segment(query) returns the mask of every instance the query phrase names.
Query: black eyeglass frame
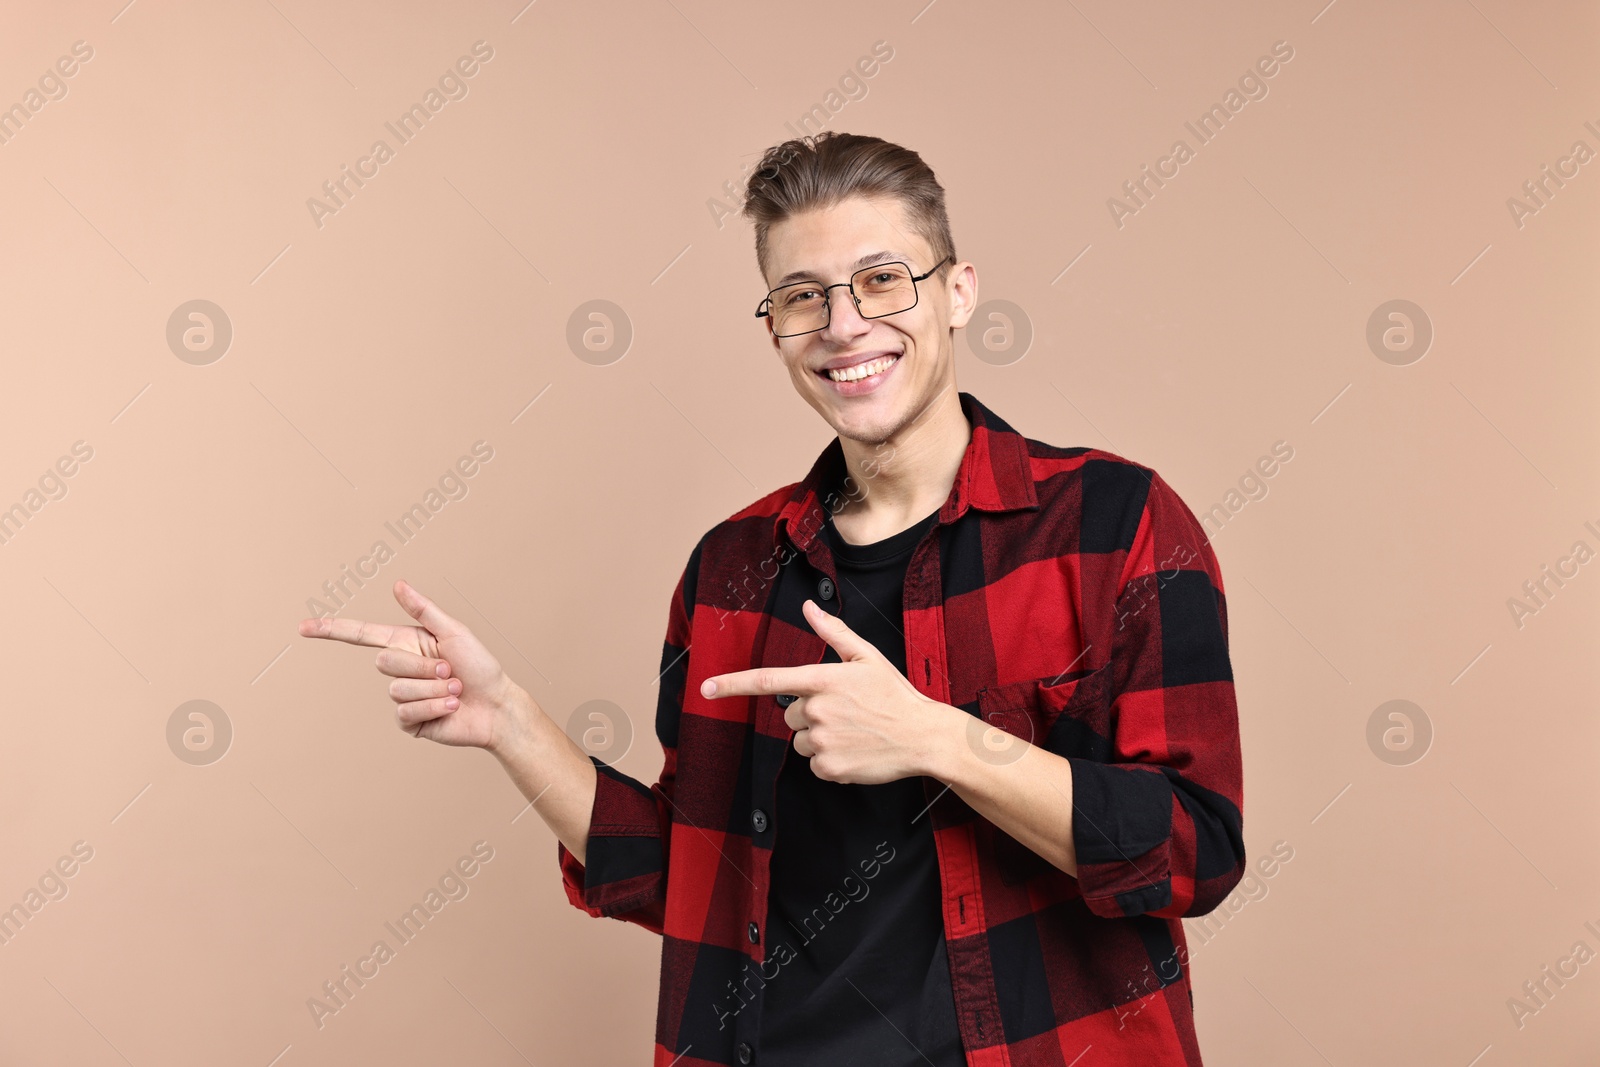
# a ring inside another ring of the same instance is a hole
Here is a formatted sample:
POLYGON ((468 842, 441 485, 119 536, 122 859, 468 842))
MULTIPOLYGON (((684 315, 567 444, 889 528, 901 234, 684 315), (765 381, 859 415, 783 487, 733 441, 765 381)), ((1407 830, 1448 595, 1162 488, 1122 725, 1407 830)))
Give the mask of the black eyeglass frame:
MULTIPOLYGON (((831 322, 831 299, 829 291, 834 288, 845 287, 849 289, 859 315, 861 302, 853 287, 853 278, 870 270, 889 265, 897 264, 905 268, 913 284, 914 304, 882 315, 861 316, 866 319, 877 319, 911 310, 920 302, 920 292, 916 283, 927 279, 955 259, 954 254, 948 254, 923 275, 912 275, 910 265, 903 260, 892 260, 870 265, 854 272, 846 282, 822 286, 822 295, 827 317, 822 325, 811 330, 788 334, 777 334, 773 318, 773 336, 780 338, 800 336, 825 329, 831 322)), ((760 303, 754 317, 772 317, 769 306, 775 293, 795 286, 820 284, 811 280, 802 280, 772 289, 760 303)))

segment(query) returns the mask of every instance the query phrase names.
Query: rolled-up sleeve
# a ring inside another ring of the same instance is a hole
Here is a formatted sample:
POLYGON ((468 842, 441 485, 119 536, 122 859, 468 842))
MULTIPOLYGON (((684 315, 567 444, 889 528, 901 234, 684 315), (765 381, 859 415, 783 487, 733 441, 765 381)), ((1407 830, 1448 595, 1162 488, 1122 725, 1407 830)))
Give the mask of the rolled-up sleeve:
POLYGON ((598 773, 584 863, 558 840, 557 851, 563 887, 571 904, 593 916, 619 919, 661 933, 664 923, 677 759, 678 728, 688 670, 690 632, 700 551, 697 543, 673 593, 662 651, 655 732, 663 750, 663 765, 656 784, 648 786, 590 755, 598 773))
POLYGON ((1214 909, 1242 878, 1246 861, 1242 832, 1242 764, 1236 700, 1227 642, 1227 614, 1220 569, 1200 522, 1159 475, 1144 469, 1150 481, 1118 585, 1111 653, 1113 737, 1109 761, 1071 758, 1074 836, 1080 889, 1089 910, 1104 917, 1202 915, 1214 909))
POLYGON ((590 756, 597 769, 596 792, 584 864, 558 840, 558 859, 568 901, 593 916, 633 922, 660 933, 664 919, 665 883, 670 825, 671 774, 664 769, 660 781, 650 788, 590 756))

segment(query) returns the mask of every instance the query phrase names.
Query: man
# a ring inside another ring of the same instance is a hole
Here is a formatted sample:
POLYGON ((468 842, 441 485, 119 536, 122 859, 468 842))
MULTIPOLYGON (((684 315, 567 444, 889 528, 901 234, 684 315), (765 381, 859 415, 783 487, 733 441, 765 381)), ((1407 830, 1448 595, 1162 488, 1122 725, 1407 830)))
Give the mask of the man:
POLYGON ((918 154, 875 138, 826 132, 771 148, 746 189, 760 268, 770 290, 756 311, 790 382, 837 434, 806 474, 711 527, 693 548, 670 602, 656 721, 665 764, 650 788, 581 751, 462 625, 402 581, 395 594, 420 628, 306 619, 301 634, 375 646, 403 727, 438 742, 490 749, 556 834, 564 888, 575 907, 646 927, 664 937, 654 1064, 1069 1065, 1091 1049, 1093 1063, 1199 1065, 1182 918, 1210 912, 1244 873, 1241 757, 1220 569, 1196 518, 1154 470, 1099 449, 1055 447, 1024 437, 954 383, 954 334, 975 311, 977 270, 955 256, 941 188, 918 154))

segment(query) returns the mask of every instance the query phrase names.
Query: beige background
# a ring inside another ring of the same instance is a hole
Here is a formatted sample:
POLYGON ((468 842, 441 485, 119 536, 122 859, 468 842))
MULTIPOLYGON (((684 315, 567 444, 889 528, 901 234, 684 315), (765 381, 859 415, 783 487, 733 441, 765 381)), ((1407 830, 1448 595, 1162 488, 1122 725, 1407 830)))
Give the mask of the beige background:
POLYGON ((958 383, 1032 438, 1108 448, 1162 472, 1198 515, 1221 503, 1278 440, 1295 453, 1219 533, 1246 764, 1245 833, 1252 858, 1283 841, 1294 853, 1208 940, 1190 923, 1201 1047, 1212 1064, 1592 1064, 1600 962, 1587 965, 1519 1028, 1506 1002, 1582 943, 1600 952, 1594 663, 1600 563, 1587 563, 1519 627, 1507 602, 1582 541, 1600 551, 1595 413, 1597 161, 1517 225, 1506 201, 1600 126, 1593 5, 1459 2, 1208 5, 815 3, 793 10, 702 1, 333 6, 286 0, 224 4, 110 3, 14 6, 0 35, 0 105, 19 100, 79 40, 94 53, 0 150, 4 379, 0 507, 19 502, 78 440, 94 453, 0 550, 7 675, 0 907, 20 901, 79 840, 94 854, 0 951, 4 1064, 647 1063, 660 942, 644 930, 584 916, 561 895, 553 837, 486 753, 417 744, 399 731, 370 651, 298 639, 307 600, 382 537, 397 551, 342 614, 402 622, 389 588, 403 576, 474 627, 541 704, 562 719, 588 699, 614 701, 637 728, 622 768, 655 779, 654 680, 671 587, 699 534, 757 496, 800 477, 832 433, 794 394, 750 314, 762 294, 749 227, 708 207, 881 40, 894 52, 827 123, 915 147, 947 187, 958 254, 978 264, 981 299, 1013 302, 1032 326, 1031 347, 977 356, 959 335, 958 383), (305 1003, 480 840, 495 850, 468 888, 319 1030, 305 1003), (1119 229, 1106 205, 1279 40, 1295 52, 1231 123, 1119 229), (376 139, 479 39, 494 56, 342 209, 316 223, 305 203, 376 139), (1420 305, 1436 335, 1423 358, 1397 367, 1368 348, 1367 319, 1393 298, 1420 305), (220 706, 234 732, 223 759, 196 767, 168 748, 167 721, 191 699, 220 706), (218 304, 234 330, 223 358, 194 366, 167 345, 168 317, 196 298, 218 304), (1388 700, 1413 701, 1434 733, 1424 758, 1396 766, 1368 746, 1368 719, 1388 700), (568 317, 596 298, 618 304, 634 330, 626 355, 585 362, 567 344, 568 317), (408 545, 385 530, 481 439, 495 454, 408 545))

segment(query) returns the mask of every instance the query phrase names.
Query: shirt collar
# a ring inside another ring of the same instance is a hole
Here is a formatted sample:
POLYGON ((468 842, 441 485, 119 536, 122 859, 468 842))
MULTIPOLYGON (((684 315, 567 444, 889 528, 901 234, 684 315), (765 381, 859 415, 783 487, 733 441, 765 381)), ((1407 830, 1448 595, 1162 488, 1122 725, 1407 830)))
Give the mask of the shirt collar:
MULTIPOLYGON (((992 512, 1038 508, 1038 501, 1025 437, 969 393, 958 391, 961 409, 973 431, 947 498, 935 523, 942 525, 956 521, 971 507, 992 512)), ((845 469, 841 439, 836 436, 819 455, 805 477, 799 482, 779 512, 773 527, 774 548, 781 547, 785 532, 799 551, 807 552, 826 518, 822 498, 828 487, 841 484, 845 469)))

